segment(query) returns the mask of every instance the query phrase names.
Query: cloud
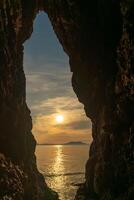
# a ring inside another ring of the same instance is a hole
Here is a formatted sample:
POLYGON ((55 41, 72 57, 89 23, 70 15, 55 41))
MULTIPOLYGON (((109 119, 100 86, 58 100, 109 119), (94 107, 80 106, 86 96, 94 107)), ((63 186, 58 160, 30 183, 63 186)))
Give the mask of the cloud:
POLYGON ((42 141, 38 138, 46 137, 43 135, 57 135, 57 140, 56 140, 58 143, 58 135, 61 134, 70 136, 73 134, 77 135, 79 139, 83 136, 84 137, 89 137, 89 132, 91 132, 91 124, 90 120, 86 117, 83 107, 83 105, 79 103, 77 99, 73 97, 55 97, 55 98, 42 101, 41 101, 39 105, 38 103, 32 107, 33 112, 36 113, 33 117, 33 132, 36 137, 37 141, 42 141), (62 114, 64 117, 64 123, 62 124, 57 124, 55 117, 58 114, 62 114))
POLYGON ((37 109, 42 108, 40 109, 51 107, 55 107, 61 110, 72 110, 81 109, 82 104, 80 104, 76 98, 72 97, 60 96, 62 97, 56 96, 58 97, 48 99, 46 100, 41 101, 40 104, 35 105, 31 108, 33 109, 37 109))
POLYGON ((28 73, 26 74, 27 96, 27 102, 29 106, 30 107, 35 106, 38 104, 43 103, 41 102, 49 99, 52 99, 58 96, 59 97, 73 96, 75 95, 72 89, 71 82, 71 73, 69 73, 69 68, 68 70, 63 68, 60 69, 53 66, 49 67, 44 67, 44 71, 42 72, 37 72, 33 71, 32 73, 28 73))
POLYGON ((30 108, 32 112, 33 122, 33 132, 37 141, 41 143, 42 142, 53 142, 57 143, 61 142, 65 142, 76 139, 81 140, 85 138, 86 141, 90 136, 89 132, 91 131, 91 123, 85 115, 84 109, 82 104, 78 100, 72 89, 71 82, 71 74, 66 69, 62 68, 57 68, 57 70, 55 66, 46 66, 46 69, 43 71, 34 72, 30 72, 26 75, 27 81, 27 101, 30 108), (64 115, 65 120, 63 124, 57 125, 55 121, 55 116, 58 112, 64 115))
POLYGON ((70 123, 65 125, 66 128, 78 130, 90 129, 91 127, 91 123, 88 121, 82 120, 84 121, 79 120, 79 121, 70 122, 70 123))
POLYGON ((67 92, 69 88, 67 87, 71 85, 71 74, 69 77, 65 75, 64 77, 62 74, 62 77, 58 77, 58 75, 45 73, 31 73, 33 74, 28 74, 26 75, 27 85, 27 91, 31 93, 38 92, 50 92, 51 95, 51 89, 53 92, 57 92, 57 91, 62 94, 63 90, 65 93, 65 91, 67 92), (35 89, 36 87, 36 91, 35 89))

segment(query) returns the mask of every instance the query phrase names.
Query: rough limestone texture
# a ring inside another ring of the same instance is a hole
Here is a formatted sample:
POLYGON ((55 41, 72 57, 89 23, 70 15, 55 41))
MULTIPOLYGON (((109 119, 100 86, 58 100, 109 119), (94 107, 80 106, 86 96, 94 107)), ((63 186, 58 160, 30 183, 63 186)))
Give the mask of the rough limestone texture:
POLYGON ((72 86, 80 102, 84 104, 84 108, 87 116, 92 120, 92 129, 93 141, 90 148, 89 157, 86 166, 86 181, 79 189, 75 198, 77 200, 130 200, 134 198, 133 155, 134 115, 134 0, 95 0, 91 1, 71 0, 0 0, 0 154, 0 200, 42 200, 57 199, 57 195, 53 192, 49 190, 42 177, 39 173, 36 167, 35 148, 36 143, 31 133, 32 125, 29 108, 27 108, 25 96, 25 76, 23 70, 23 44, 25 40, 29 38, 32 33, 32 26, 34 18, 39 10, 44 10, 48 15, 52 23, 55 32, 65 51, 69 55, 70 61, 70 68, 73 73, 72 80, 72 86))

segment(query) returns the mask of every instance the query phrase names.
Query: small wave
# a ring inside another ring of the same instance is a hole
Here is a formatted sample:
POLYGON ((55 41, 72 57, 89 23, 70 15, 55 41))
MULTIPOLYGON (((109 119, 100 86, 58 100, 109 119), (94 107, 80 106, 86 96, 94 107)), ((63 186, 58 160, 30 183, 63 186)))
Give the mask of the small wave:
POLYGON ((64 176, 68 176, 79 175, 86 174, 84 172, 80 172, 68 173, 52 174, 45 174, 44 172, 42 173, 46 176, 44 177, 53 177, 64 176))

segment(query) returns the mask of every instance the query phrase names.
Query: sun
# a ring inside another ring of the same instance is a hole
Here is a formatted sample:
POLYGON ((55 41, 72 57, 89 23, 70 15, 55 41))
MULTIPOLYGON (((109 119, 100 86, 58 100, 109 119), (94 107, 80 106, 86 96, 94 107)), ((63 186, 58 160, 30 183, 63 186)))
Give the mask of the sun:
POLYGON ((62 123, 64 120, 64 116, 62 115, 57 115, 55 118, 56 122, 58 123, 62 123))

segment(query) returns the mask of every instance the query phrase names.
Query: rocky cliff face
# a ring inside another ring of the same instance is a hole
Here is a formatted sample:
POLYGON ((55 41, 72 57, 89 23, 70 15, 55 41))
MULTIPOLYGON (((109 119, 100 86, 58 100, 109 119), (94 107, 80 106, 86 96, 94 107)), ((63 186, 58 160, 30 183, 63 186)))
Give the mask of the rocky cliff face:
POLYGON ((23 42, 31 35, 32 31, 32 26, 33 20, 37 11, 36 2, 32 1, 28 1, 10 0, 0 1, 0 154, 0 200, 5 200, 9 199, 14 200, 26 200, 57 199, 57 195, 48 188, 44 181, 43 177, 38 171, 36 165, 36 159, 34 154, 36 142, 31 132, 32 124, 29 110, 26 104, 25 93, 25 77, 23 69, 23 42))
POLYGON ((31 120, 30 113, 25 101, 25 78, 23 70, 23 42, 30 37, 32 30, 32 23, 39 9, 43 10, 48 13, 54 29, 64 49, 70 57, 70 66, 73 73, 72 82, 74 90, 78 97, 79 101, 83 103, 87 116, 91 118, 93 125, 93 142, 90 149, 89 156, 86 166, 86 182, 78 191, 76 199, 86 199, 127 200, 131 199, 134 191, 133 185, 132 168, 132 163, 133 159, 132 150, 134 127, 134 50, 133 42, 134 38, 134 13, 133 15, 134 4, 133 0, 124 0, 120 1, 112 0, 96 0, 89 2, 85 2, 77 0, 67 0, 63 1, 57 0, 22 0, 4 0, 0 2, 0 103, 0 153, 0 173, 2 178, 0 178, 0 198, 4 200, 10 198, 15 200, 28 199, 53 199, 57 198, 55 193, 50 192, 36 168, 36 160, 34 154, 36 144, 31 132, 32 125, 31 120))

